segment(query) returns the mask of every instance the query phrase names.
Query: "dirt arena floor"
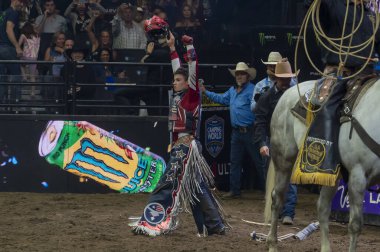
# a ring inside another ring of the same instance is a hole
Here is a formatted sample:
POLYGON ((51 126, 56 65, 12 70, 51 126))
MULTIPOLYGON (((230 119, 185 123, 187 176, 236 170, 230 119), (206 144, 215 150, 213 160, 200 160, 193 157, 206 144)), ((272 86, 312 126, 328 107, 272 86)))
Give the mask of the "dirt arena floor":
MULTIPOLYGON (((127 224, 129 216, 140 215, 144 207, 148 195, 106 194, 48 194, 26 193, 0 193, 0 251, 130 251, 266 251, 265 243, 250 240, 249 233, 253 231, 267 233, 269 228, 245 223, 241 219, 259 222, 263 219, 264 196, 256 192, 245 192, 241 199, 226 200, 222 202, 229 215, 229 220, 233 228, 226 236, 212 236, 205 238, 198 238, 191 214, 182 213, 179 228, 172 234, 156 238, 132 235, 127 224)), ((279 235, 295 233, 316 219, 316 206, 317 194, 300 193, 294 227, 279 226, 279 235)), ((299 241, 292 238, 279 243, 279 251, 319 251, 319 244, 320 232, 316 231, 304 241, 299 241)), ((380 227, 365 226, 359 240, 358 251, 378 251, 380 244, 380 227)), ((348 251, 348 243, 347 226, 336 223, 330 223, 331 239, 333 251, 348 251)))

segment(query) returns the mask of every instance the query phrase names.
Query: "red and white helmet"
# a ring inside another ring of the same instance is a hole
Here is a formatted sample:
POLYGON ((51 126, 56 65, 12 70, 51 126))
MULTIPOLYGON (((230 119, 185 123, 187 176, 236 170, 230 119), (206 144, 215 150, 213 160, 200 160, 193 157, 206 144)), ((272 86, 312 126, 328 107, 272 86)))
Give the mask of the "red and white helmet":
POLYGON ((154 39, 157 39, 168 35, 169 27, 168 23, 158 16, 154 15, 152 18, 145 20, 144 25, 144 29, 148 36, 154 39))

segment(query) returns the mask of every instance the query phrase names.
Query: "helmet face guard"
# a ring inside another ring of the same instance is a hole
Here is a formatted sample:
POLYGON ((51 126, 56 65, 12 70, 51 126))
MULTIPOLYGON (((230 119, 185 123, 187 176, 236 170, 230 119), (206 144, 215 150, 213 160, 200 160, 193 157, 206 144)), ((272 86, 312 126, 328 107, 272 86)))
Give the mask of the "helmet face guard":
POLYGON ((153 40, 156 41, 167 38, 169 34, 169 27, 168 23, 161 18, 157 16, 153 16, 153 17, 145 21, 144 25, 144 29, 148 37, 153 40))
POLYGON ((168 30, 161 29, 159 30, 153 30, 147 33, 150 38, 154 40, 157 40, 165 38, 168 36, 168 30))

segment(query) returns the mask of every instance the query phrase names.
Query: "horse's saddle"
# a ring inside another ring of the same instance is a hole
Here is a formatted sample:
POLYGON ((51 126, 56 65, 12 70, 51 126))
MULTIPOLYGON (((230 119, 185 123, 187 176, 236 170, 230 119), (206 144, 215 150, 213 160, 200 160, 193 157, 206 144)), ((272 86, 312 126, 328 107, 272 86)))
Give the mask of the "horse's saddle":
MULTIPOLYGON (((332 90, 337 83, 337 79, 333 77, 328 76, 328 77, 317 80, 313 88, 306 92, 292 109, 291 112, 298 118, 306 124, 306 117, 307 111, 306 107, 314 111, 318 111, 321 106, 323 106, 328 99, 330 95, 332 90)), ((367 75, 363 76, 359 76, 350 80, 346 83, 347 87, 347 91, 345 95, 342 100, 343 105, 340 111, 337 111, 341 114, 340 121, 341 124, 350 120, 351 113, 361 98, 365 93, 378 79, 378 75, 367 75)))

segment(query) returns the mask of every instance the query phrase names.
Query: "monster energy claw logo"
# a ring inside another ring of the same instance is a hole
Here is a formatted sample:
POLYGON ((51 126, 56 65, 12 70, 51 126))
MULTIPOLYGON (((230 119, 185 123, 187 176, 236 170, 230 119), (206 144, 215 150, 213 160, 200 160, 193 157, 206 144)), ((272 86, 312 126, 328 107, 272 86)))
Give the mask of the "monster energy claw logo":
POLYGON ((276 36, 274 35, 265 35, 265 33, 260 33, 258 34, 259 36, 259 41, 262 46, 265 45, 266 42, 268 41, 272 41, 276 40, 276 36))
POLYGON ((288 33, 286 34, 287 36, 287 41, 289 46, 292 46, 294 41, 301 40, 305 39, 304 38, 303 36, 293 35, 292 33, 288 33))
POLYGON ((292 44, 292 37, 293 37, 292 33, 287 33, 287 41, 290 47, 292 44))
POLYGON ((265 44, 265 34, 263 33, 259 33, 259 41, 262 46, 265 44))

